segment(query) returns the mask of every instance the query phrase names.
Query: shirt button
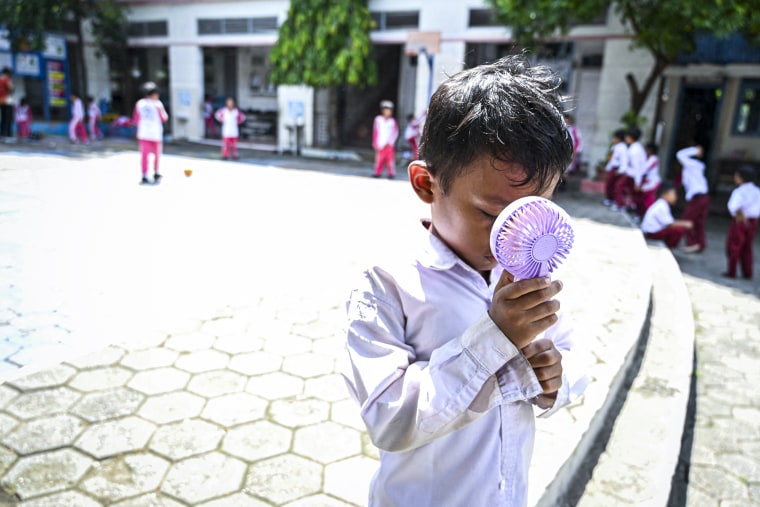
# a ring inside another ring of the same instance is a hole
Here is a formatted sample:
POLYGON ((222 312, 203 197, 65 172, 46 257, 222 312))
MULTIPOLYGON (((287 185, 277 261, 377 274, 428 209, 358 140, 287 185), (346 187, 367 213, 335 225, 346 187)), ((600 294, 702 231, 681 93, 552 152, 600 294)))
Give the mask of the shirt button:
POLYGON ((500 491, 504 491, 506 486, 506 484, 505 480, 501 480, 503 481, 500 481, 498 487, 500 491))

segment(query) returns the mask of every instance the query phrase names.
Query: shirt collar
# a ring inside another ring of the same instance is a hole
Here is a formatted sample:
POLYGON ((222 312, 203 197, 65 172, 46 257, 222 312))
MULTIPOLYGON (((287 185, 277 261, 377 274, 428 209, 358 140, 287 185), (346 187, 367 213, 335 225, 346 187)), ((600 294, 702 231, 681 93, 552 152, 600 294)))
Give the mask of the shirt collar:
POLYGON ((422 239, 422 247, 418 256, 418 262, 424 267, 439 270, 447 270, 452 268, 458 263, 462 262, 456 254, 439 238, 432 233, 430 229, 431 222, 427 219, 422 219, 421 224, 425 230, 422 239))

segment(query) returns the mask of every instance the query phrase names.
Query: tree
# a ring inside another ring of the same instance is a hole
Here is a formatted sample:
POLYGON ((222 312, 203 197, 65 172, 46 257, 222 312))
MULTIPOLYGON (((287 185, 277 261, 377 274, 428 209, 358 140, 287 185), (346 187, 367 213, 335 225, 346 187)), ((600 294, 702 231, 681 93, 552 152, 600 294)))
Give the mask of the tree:
POLYGON ((339 87, 346 85, 363 86, 375 84, 377 80, 377 69, 372 53, 372 45, 369 33, 374 25, 366 0, 291 0, 287 18, 280 28, 277 41, 271 51, 270 56, 273 66, 270 80, 276 84, 303 84, 316 88, 330 88, 330 115, 329 124, 330 142, 334 147, 338 142, 337 93, 339 87))
POLYGON ((38 0, 34 1, 24 0, 4 0, 0 5, 0 19, 7 30, 12 52, 23 50, 43 50, 45 32, 62 30, 66 21, 74 22, 78 41, 77 48, 79 59, 82 63, 78 75, 74 76, 80 96, 87 96, 87 74, 84 56, 84 35, 82 31, 82 21, 90 20, 93 35, 100 53, 108 56, 110 64, 117 63, 126 55, 127 41, 127 25, 126 10, 118 0, 38 0))
POLYGON ((519 44, 529 47, 546 38, 567 33, 572 26, 588 22, 603 12, 608 12, 611 6, 632 37, 631 47, 644 49, 652 55, 654 62, 646 78, 641 83, 629 72, 625 77, 630 93, 630 108, 626 115, 629 119, 638 116, 651 91, 665 69, 676 60, 679 54, 692 52, 695 47, 695 37, 702 33, 711 33, 719 37, 740 31, 748 40, 760 42, 760 13, 755 0, 622 0, 615 1, 606 0, 487 0, 499 22, 512 26, 516 40, 519 44))

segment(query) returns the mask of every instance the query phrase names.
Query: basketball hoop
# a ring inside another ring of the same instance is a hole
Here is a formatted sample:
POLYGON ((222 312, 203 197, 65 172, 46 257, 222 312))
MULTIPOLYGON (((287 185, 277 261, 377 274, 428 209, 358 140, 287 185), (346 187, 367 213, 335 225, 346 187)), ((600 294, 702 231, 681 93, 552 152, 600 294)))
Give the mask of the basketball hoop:
POLYGON ((424 54, 430 56, 439 54, 440 48, 441 32, 409 32, 407 38, 405 49, 405 54, 408 56, 415 56, 420 54, 424 54))

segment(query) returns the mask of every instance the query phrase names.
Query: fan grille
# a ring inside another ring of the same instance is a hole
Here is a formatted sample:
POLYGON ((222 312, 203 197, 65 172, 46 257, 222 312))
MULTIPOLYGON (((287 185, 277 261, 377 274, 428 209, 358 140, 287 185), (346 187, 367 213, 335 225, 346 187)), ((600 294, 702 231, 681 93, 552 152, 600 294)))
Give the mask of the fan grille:
POLYGON ((538 197, 528 197, 516 201, 504 210, 495 223, 491 238, 491 247, 496 259, 502 267, 514 275, 517 279, 532 278, 548 275, 556 269, 569 253, 574 241, 574 232, 570 224, 567 213, 549 200, 538 197))

